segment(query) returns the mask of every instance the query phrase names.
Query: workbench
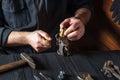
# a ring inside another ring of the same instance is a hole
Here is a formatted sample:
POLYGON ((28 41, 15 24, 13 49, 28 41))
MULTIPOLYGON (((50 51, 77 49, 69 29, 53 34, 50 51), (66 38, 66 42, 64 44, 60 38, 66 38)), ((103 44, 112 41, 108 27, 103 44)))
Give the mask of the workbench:
MULTIPOLYGON (((67 80, 79 80, 77 79, 76 78, 76 74, 80 72, 88 72, 94 79, 95 80, 118 80, 115 77, 109 78, 102 73, 101 70, 106 60, 111 60, 115 63, 114 64, 120 67, 120 51, 90 51, 84 52, 84 51, 79 53, 73 54, 73 55, 68 57, 64 57, 59 55, 55 52, 40 54, 34 54, 30 55, 35 61, 37 65, 37 69, 33 69, 31 68, 27 65, 22 66, 13 70, 8 71, 0 74, 0 80, 34 80, 36 79, 32 76, 35 75, 39 75, 40 72, 44 73, 44 74, 49 76, 50 77, 54 80, 58 80, 57 78, 59 74, 60 71, 64 71, 67 75, 67 80)), ((0 65, 1 65, 15 61, 19 60, 20 58, 21 57, 17 54, 12 54, 14 55, 4 55, 0 56, 0 65)))

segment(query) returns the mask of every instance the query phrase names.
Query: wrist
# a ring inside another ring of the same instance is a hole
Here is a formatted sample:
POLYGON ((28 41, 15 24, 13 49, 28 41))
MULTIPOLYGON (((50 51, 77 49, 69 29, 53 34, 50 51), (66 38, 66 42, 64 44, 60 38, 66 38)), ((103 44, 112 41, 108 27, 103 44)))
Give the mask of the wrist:
POLYGON ((31 32, 21 32, 21 37, 19 37, 23 39, 21 39, 22 43, 22 44, 26 45, 30 45, 29 42, 29 36, 31 32))
POLYGON ((12 31, 9 36, 7 41, 6 46, 17 46, 24 45, 28 45, 28 41, 27 36, 29 33, 30 32, 22 32, 16 31, 12 31))
POLYGON ((91 15, 91 11, 85 8, 80 8, 82 9, 78 9, 75 13, 74 17, 81 20, 82 21, 84 25, 86 25, 90 19, 91 15))
POLYGON ((79 19, 85 26, 87 23, 87 21, 85 20, 83 15, 81 14, 77 15, 75 15, 74 18, 79 19))

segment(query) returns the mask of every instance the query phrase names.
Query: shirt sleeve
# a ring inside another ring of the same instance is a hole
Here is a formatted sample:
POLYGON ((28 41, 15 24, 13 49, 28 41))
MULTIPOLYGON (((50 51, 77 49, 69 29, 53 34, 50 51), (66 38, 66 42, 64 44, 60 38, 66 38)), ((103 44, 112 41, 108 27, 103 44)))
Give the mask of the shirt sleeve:
POLYGON ((2 12, 1 5, 1 1, 0 4, 0 47, 4 47, 5 44, 9 35, 12 30, 8 29, 10 28, 5 27, 6 24, 5 23, 4 17, 2 12))
POLYGON ((89 9, 93 14, 93 9, 94 11, 92 4, 89 0, 70 0, 70 2, 68 4, 68 12, 72 14, 74 14, 77 9, 81 8, 85 8, 89 9))

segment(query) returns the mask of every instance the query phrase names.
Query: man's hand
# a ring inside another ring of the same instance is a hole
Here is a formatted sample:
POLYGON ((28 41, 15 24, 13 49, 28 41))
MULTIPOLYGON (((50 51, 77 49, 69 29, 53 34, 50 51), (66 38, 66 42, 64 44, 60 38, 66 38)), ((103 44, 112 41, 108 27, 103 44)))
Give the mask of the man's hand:
POLYGON ((60 25, 61 30, 63 28, 67 28, 65 32, 64 33, 65 37, 66 35, 68 39, 72 41, 78 40, 84 35, 85 31, 85 27, 83 23, 80 19, 73 17, 69 18, 68 18, 63 21, 60 25))
POLYGON ((74 17, 68 18, 63 21, 60 25, 61 30, 63 28, 67 28, 67 29, 64 33, 65 37, 66 35, 68 39, 72 41, 78 40, 84 35, 85 31, 85 26, 88 22, 90 19, 91 15, 91 11, 85 8, 82 8, 78 9, 75 13, 74 17))
POLYGON ((7 47, 14 46, 31 45, 29 46, 31 46, 38 52, 44 51, 45 50, 51 47, 51 40, 52 40, 50 36, 45 32, 41 30, 37 30, 32 32, 16 31, 12 31, 9 36, 7 42, 5 46, 7 47))
POLYGON ((32 46, 37 52, 40 52, 45 50, 51 47, 51 37, 45 32, 41 30, 37 30, 37 31, 32 32, 27 36, 28 44, 32 46))

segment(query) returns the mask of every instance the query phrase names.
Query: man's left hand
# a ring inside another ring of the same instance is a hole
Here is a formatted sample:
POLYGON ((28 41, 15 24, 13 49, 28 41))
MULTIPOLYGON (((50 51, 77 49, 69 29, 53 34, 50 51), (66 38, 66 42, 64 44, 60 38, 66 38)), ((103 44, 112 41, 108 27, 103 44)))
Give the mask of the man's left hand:
POLYGON ((73 17, 69 18, 68 18, 63 21, 60 25, 60 27, 61 29, 66 28, 68 29, 64 32, 64 35, 67 36, 67 38, 71 41, 79 40, 84 34, 85 32, 85 26, 81 20, 77 18, 73 17))

